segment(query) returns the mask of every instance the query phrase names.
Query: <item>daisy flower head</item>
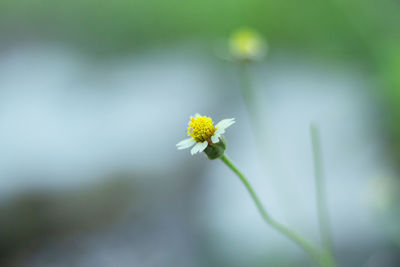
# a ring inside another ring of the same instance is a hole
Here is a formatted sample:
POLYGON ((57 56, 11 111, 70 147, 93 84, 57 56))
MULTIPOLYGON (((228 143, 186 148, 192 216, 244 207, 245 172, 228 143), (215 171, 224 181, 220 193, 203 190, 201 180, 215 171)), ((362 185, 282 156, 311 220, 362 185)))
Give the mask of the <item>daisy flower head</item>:
POLYGON ((241 28, 233 33, 230 39, 230 50, 232 55, 235 59, 247 61, 257 60, 260 59, 265 55, 267 46, 265 42, 261 36, 255 31, 251 29, 247 28, 241 28))
POLYGON ((183 140, 176 145, 178 149, 184 149, 192 147, 191 154, 193 155, 199 152, 204 152, 212 159, 222 156, 223 152, 225 149, 225 142, 222 135, 228 127, 235 123, 235 118, 221 120, 214 126, 212 119, 206 116, 202 116, 199 114, 194 115, 196 116, 190 118, 188 125, 187 131, 189 138, 183 140))

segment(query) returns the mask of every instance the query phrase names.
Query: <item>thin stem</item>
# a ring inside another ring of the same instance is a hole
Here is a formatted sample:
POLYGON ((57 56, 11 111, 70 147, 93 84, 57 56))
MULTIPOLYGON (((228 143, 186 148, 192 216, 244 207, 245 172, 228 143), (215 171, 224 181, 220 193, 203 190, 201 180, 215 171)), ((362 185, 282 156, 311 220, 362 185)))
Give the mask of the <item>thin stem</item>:
POLYGON ((250 62, 246 61, 240 61, 238 64, 238 73, 241 91, 245 101, 245 105, 249 114, 251 119, 253 119, 257 121, 256 112, 255 101, 254 91, 251 80, 250 75, 250 62))
POLYGON ((331 234, 329 222, 329 218, 327 208, 325 188, 325 181, 323 171, 322 155, 321 151, 319 134, 317 126, 311 123, 310 129, 312 144, 314 163, 314 168, 316 188, 317 208, 320 230, 322 244, 324 251, 324 255, 323 260, 326 266, 336 266, 336 264, 333 255, 333 250, 331 234))
POLYGON ((245 177, 236 167, 229 159, 226 155, 221 156, 221 160, 238 176, 245 186, 256 205, 265 222, 289 238, 296 243, 314 258, 317 262, 321 263, 321 258, 318 251, 310 242, 299 235, 273 219, 270 216, 267 212, 256 194, 248 181, 245 177))
MULTIPOLYGON (((257 161, 258 160, 264 175, 268 178, 268 174, 271 169, 276 173, 287 178, 293 178, 291 177, 286 165, 282 165, 280 152, 276 147, 275 137, 269 129, 268 116, 260 116, 257 107, 257 96, 252 77, 252 67, 254 63, 253 61, 243 60, 236 63, 238 74, 238 79, 240 84, 240 88, 249 120, 252 133, 258 145, 256 151, 258 155, 257 161), (269 164, 267 169, 266 162, 271 162, 272 159, 275 164, 269 164)), ((285 179, 275 179, 273 185, 290 194, 294 194, 289 187, 283 185, 285 179)), ((289 213, 293 216, 293 212, 289 213)))

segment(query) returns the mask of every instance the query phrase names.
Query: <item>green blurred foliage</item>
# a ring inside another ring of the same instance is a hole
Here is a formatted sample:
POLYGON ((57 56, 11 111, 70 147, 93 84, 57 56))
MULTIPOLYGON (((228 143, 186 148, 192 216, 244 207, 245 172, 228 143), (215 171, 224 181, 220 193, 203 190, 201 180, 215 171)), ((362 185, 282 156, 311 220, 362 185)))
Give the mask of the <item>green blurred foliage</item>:
POLYGON ((97 230, 108 226, 118 220, 127 210, 132 202, 135 198, 136 194, 132 179, 128 177, 118 175, 109 181, 95 186, 90 186, 83 187, 78 190, 59 193, 59 192, 50 193, 46 191, 28 192, 19 195, 15 197, 8 202, 1 203, 0 208, 0 265, 5 266, 8 260, 14 256, 14 253, 20 253, 24 251, 38 247, 44 243, 62 238, 74 234, 85 232, 93 232, 97 230))
POLYGON ((0 5, 0 34, 2 43, 12 43, 16 40, 45 40, 65 43, 83 50, 88 54, 99 58, 140 51, 149 47, 157 48, 187 40, 195 40, 212 47, 216 40, 226 37, 237 27, 248 26, 258 30, 268 39, 271 55, 281 49, 291 50, 316 60, 355 62, 371 77, 369 89, 377 96, 382 108, 382 124, 386 130, 389 151, 396 161, 400 162, 400 91, 400 2, 395 0, 313 0, 284 0, 280 1, 260 0, 215 1, 211 0, 196 1, 192 0, 118 0, 112 1, 98 0, 1 0, 0 5))
POLYGON ((243 25, 256 28, 266 36, 273 47, 287 46, 327 52, 342 52, 344 56, 365 55, 366 49, 363 38, 378 44, 386 41, 392 35, 398 33, 399 17, 398 19, 399 4, 394 1, 385 0, 379 1, 357 1, 328 0, 314 1, 308 0, 298 1, 294 0, 274 1, 247 0, 231 1, 213 1, 209 0, 195 1, 172 0, 168 1, 152 0, 119 0, 115 1, 71 0, 52 1, 48 0, 2 0, 0 4, 0 20, 3 34, 7 32, 37 35, 87 45, 92 48, 107 51, 129 50, 146 45, 192 38, 216 38, 227 35, 234 29, 243 25))

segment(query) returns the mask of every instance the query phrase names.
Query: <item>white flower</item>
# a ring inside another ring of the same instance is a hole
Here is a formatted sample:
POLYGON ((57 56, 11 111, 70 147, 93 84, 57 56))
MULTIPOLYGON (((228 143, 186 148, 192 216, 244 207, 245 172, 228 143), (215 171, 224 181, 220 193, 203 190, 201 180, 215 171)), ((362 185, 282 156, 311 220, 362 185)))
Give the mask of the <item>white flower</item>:
POLYGON ((178 149, 184 149, 194 146, 191 150, 191 154, 193 155, 199 152, 203 152, 209 144, 213 143, 215 144, 220 142, 221 135, 225 133, 225 129, 235 123, 235 118, 221 120, 214 126, 211 118, 204 116, 199 115, 201 114, 196 114, 195 117, 191 117, 188 126, 188 135, 190 138, 183 140, 176 145, 178 149))

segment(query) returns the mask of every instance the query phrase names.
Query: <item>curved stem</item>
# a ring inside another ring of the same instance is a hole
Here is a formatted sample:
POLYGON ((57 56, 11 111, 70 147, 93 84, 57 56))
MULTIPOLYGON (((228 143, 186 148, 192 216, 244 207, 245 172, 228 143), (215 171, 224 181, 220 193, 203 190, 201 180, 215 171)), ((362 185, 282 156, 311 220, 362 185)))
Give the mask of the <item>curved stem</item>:
POLYGON ((248 181, 245 177, 236 167, 229 159, 226 155, 221 156, 221 160, 238 176, 245 186, 256 205, 265 222, 289 238, 296 243, 314 258, 317 262, 321 263, 321 259, 320 255, 318 251, 310 242, 288 228, 274 220, 270 216, 267 212, 256 194, 248 181))
POLYGON ((316 188, 317 209, 320 229, 320 233, 322 242, 323 250, 324 248, 323 259, 324 263, 328 266, 334 267, 336 264, 333 255, 333 250, 332 241, 329 223, 329 219, 325 195, 326 195, 325 190, 322 159, 319 134, 317 126, 311 123, 310 129, 312 145, 314 162, 314 168, 316 188))

